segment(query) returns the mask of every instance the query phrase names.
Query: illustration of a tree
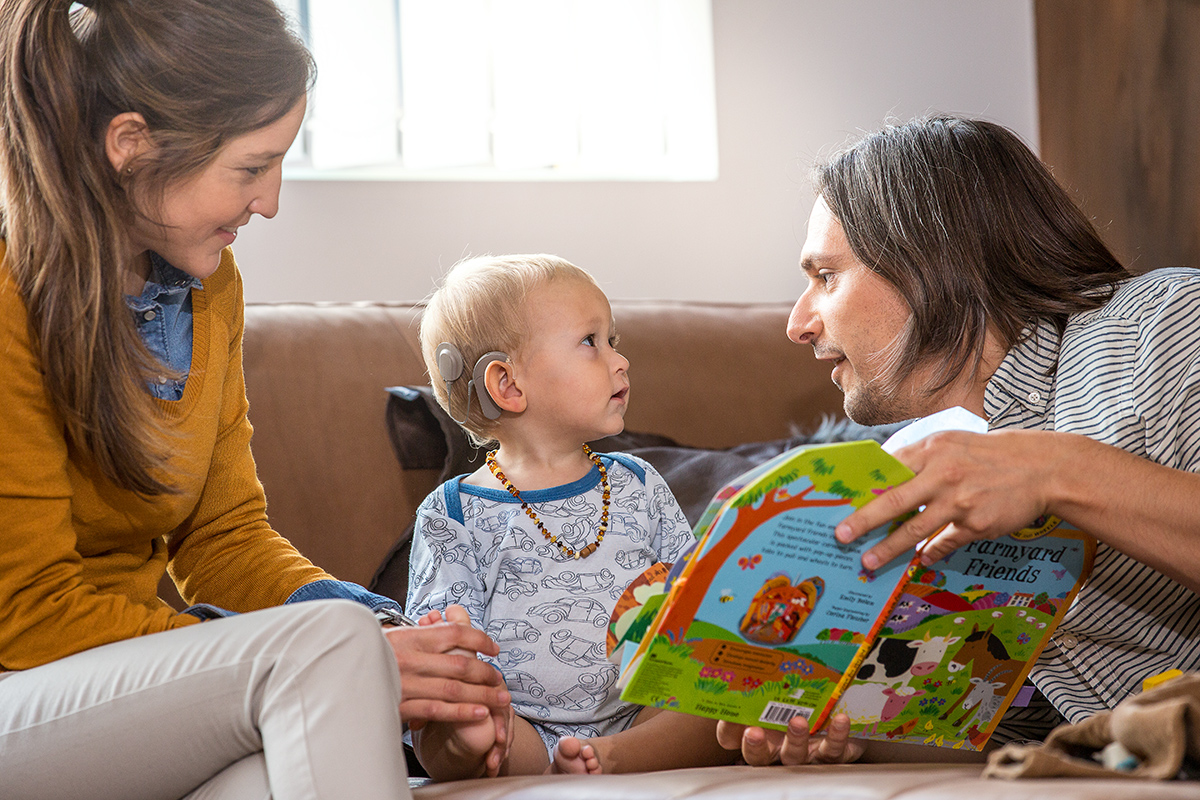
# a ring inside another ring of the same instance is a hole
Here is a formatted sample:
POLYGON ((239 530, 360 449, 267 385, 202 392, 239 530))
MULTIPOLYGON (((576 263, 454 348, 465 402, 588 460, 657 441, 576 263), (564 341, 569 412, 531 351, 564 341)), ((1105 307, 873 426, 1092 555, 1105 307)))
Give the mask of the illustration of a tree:
POLYGON ((681 640, 685 628, 697 611, 705 593, 698 587, 708 587, 718 571, 736 549, 753 531, 773 517, 795 509, 847 506, 847 513, 864 505, 881 490, 910 478, 912 473, 872 442, 855 442, 836 446, 836 460, 827 448, 821 448, 815 456, 812 450, 801 451, 793 459, 767 475, 736 499, 725 513, 735 513, 736 517, 727 531, 697 562, 686 580, 696 588, 680 593, 661 630, 673 643, 681 640), (794 489, 806 482, 807 486, 794 493, 794 489))

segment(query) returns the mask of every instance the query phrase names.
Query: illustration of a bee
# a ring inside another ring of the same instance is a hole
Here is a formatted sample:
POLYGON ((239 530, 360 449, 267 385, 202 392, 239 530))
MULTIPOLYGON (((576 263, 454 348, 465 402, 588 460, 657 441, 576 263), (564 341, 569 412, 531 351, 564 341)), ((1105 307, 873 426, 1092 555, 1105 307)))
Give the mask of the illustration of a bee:
POLYGON ((718 599, 720 603, 725 603, 729 602, 734 599, 734 595, 731 590, 725 589, 720 594, 718 599))

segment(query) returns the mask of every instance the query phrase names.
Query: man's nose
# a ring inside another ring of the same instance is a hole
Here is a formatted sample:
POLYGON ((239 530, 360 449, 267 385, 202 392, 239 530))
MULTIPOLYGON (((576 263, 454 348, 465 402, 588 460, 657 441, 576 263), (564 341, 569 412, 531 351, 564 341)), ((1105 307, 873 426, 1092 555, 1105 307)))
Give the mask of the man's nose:
POLYGON ((793 341, 799 344, 810 343, 819 334, 819 321, 808 300, 808 294, 807 290, 798 299, 789 316, 787 327, 787 336, 793 341))

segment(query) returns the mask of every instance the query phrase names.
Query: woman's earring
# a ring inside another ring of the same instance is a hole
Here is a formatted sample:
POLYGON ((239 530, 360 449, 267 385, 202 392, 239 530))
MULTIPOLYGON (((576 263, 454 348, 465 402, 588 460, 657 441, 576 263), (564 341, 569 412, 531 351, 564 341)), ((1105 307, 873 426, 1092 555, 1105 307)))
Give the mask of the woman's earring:
POLYGON ((127 175, 132 175, 134 170, 133 171, 133 167, 129 166, 131 167, 126 167, 126 169, 124 170, 127 175))

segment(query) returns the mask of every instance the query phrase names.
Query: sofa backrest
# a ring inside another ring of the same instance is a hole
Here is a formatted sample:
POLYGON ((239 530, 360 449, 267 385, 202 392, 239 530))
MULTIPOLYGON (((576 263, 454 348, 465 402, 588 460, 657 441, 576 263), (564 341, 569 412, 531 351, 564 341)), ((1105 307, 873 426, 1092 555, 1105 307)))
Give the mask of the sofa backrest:
MULTIPOLYGON (((397 303, 282 303, 247 305, 244 360, 256 465, 266 491, 271 524, 312 560, 339 578, 366 583, 410 522, 420 501, 435 487, 439 469, 401 470, 386 427, 387 386, 427 383, 417 339, 420 306, 397 303)), ((622 351, 631 360, 631 405, 625 422, 628 430, 664 434, 683 444, 713 449, 788 436, 795 428, 812 430, 825 415, 841 415, 841 394, 829 379, 828 365, 815 361, 810 348, 790 343, 785 334, 788 304, 723 304, 659 301, 613 302, 622 351)))

